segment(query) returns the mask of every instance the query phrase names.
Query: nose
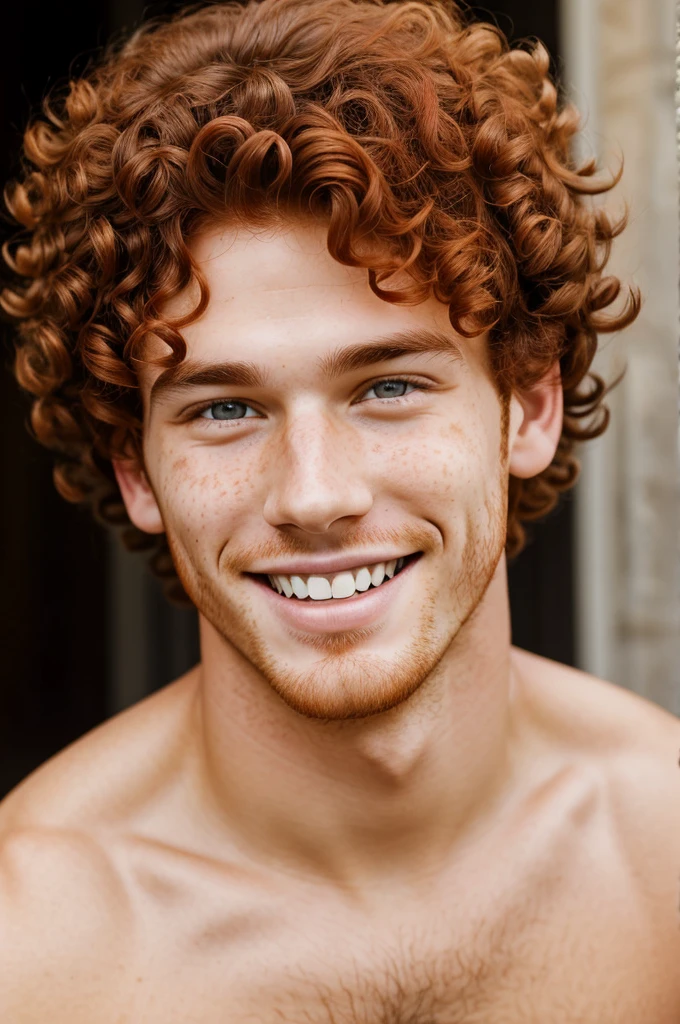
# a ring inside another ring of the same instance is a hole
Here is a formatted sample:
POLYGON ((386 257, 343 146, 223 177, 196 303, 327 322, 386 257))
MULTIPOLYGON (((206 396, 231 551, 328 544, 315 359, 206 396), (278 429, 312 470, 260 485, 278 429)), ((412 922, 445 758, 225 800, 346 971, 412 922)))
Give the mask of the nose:
POLYGON ((265 520, 274 527, 293 526, 310 533, 325 533, 339 518, 364 516, 373 505, 373 494, 367 482, 361 442, 355 434, 320 412, 313 414, 308 410, 284 428, 273 451, 268 473, 269 478, 264 510, 265 520))

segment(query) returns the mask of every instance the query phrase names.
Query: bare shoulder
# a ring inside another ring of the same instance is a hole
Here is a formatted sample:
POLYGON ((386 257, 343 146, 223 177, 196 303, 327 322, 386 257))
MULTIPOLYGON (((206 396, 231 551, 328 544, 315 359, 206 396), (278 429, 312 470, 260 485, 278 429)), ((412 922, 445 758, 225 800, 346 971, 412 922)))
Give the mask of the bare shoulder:
POLYGON ((121 985, 125 968, 123 937, 130 934, 130 910, 123 885, 101 845, 81 832, 36 827, 13 830, 0 844, 0 1020, 28 1024, 50 1020, 58 1024, 80 1024, 78 1006, 94 1009, 106 1006, 106 996, 115 980, 121 985))
POLYGON ((111 992, 122 988, 129 965, 129 941, 134 929, 134 914, 125 881, 113 854, 117 834, 166 781, 176 759, 177 735, 188 695, 186 685, 172 684, 82 737, 36 770, 0 803, 0 1020, 32 1024, 49 1020, 57 1024, 80 1024, 80 1020, 108 1020, 111 992))
POLYGON ((580 925, 587 933, 597 921, 601 941, 610 949, 620 949, 623 964, 632 940, 639 944, 639 962, 645 964, 640 989, 663 994, 676 1019, 680 995, 680 720, 653 702, 583 672, 513 649, 513 658, 518 678, 518 702, 529 724, 530 761, 548 765, 548 773, 566 768, 585 811, 579 815, 577 830, 573 816, 564 822, 561 843, 573 853, 568 863, 575 865, 574 892, 588 893, 584 906, 589 908, 580 925), (636 922, 628 932, 621 922, 636 922), (593 908, 608 907, 606 914, 593 908))
POLYGON ((177 769, 179 752, 184 744, 195 688, 195 673, 190 673, 94 728, 34 771, 0 802, 0 840, 14 832, 35 827, 56 830, 62 829, 84 832, 107 826, 115 828, 117 822, 131 817, 164 785, 177 769))
POLYGON ((621 845, 634 870, 652 887, 658 882, 660 899, 666 899, 671 888, 676 906, 680 879, 680 719, 655 703, 613 684, 583 672, 513 648, 513 656, 523 680, 523 697, 542 733, 556 751, 565 752, 600 781, 604 804, 620 834, 621 845))
MULTIPOLYGON (((513 647, 513 658, 521 676, 525 697, 533 715, 540 720, 546 729, 560 731, 574 748, 613 758, 647 759, 650 766, 677 769, 680 756, 680 719, 654 702, 616 685, 579 670, 513 647)), ((680 780, 680 771, 670 770, 672 779, 680 780)))

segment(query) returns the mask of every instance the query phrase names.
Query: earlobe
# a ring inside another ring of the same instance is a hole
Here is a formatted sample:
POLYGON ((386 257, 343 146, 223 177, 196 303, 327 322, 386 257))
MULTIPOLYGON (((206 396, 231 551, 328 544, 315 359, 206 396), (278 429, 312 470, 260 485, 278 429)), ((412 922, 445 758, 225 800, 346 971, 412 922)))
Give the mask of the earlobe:
POLYGON ((561 435, 563 422, 563 396, 559 364, 557 361, 538 383, 531 388, 513 394, 511 408, 511 425, 509 451, 509 471, 511 475, 526 479, 536 476, 549 466, 553 459, 561 435))
POLYGON ((125 506, 132 523, 145 533, 156 534, 165 532, 162 516, 152 488, 142 467, 136 462, 130 461, 114 460, 112 464, 125 506))

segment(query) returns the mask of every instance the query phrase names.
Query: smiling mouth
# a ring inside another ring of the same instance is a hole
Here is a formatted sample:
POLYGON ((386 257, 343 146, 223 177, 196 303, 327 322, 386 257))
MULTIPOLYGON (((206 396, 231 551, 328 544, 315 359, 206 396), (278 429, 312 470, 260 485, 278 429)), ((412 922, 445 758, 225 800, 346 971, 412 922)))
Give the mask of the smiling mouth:
POLYGON ((364 594, 385 586, 411 564, 422 556, 422 552, 417 552, 393 561, 324 576, 303 575, 299 576, 276 576, 263 574, 245 573, 250 577, 285 599, 306 603, 324 603, 330 600, 342 601, 359 599, 364 594))

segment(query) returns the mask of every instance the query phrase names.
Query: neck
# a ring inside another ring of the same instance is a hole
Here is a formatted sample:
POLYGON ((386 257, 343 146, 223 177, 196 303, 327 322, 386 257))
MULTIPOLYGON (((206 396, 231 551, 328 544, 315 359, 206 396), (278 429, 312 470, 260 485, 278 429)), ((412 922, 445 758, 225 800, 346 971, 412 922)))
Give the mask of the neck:
POLYGON ((217 809, 231 836, 257 860, 290 873, 311 876, 350 888, 401 878, 426 878, 450 862, 454 850, 491 814, 511 788, 511 747, 514 741, 513 678, 505 562, 503 558, 482 601, 419 691, 401 706, 363 720, 328 722, 305 718, 288 708, 240 653, 225 642, 205 619, 201 620, 202 661, 196 696, 197 725, 201 752, 201 792, 217 809))

